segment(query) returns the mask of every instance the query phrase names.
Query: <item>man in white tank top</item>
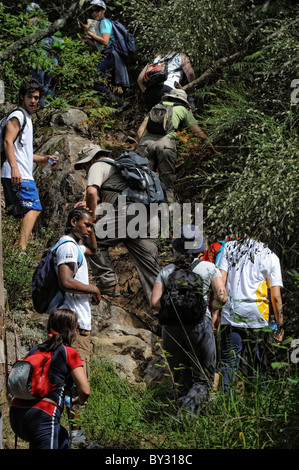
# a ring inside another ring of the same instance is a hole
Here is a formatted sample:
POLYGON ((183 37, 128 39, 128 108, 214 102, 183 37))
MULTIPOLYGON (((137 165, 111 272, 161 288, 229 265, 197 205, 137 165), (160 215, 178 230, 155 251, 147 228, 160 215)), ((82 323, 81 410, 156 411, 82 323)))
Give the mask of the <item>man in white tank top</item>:
MULTIPOLYGON (((34 79, 30 78, 21 85, 19 92, 19 108, 13 112, 8 116, 3 144, 6 158, 1 169, 1 181, 3 185, 6 207, 12 207, 12 215, 16 218, 22 218, 20 230, 20 246, 21 250, 25 250, 30 236, 36 221, 42 209, 38 193, 33 176, 33 163, 40 163, 47 164, 50 156, 42 156, 33 154, 33 129, 31 116, 36 109, 43 90, 42 86, 34 79), (21 135, 19 131, 23 128, 24 120, 27 120, 21 135)), ((56 163, 59 157, 53 156, 54 161, 52 164, 56 163)))

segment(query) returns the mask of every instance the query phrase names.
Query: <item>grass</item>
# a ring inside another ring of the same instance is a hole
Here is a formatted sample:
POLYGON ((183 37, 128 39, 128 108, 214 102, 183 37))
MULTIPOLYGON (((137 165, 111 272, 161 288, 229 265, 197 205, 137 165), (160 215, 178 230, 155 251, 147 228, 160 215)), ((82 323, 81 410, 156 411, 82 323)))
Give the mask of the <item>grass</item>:
POLYGON ((213 395, 213 399, 206 402, 200 415, 195 416, 191 419, 178 419, 172 393, 172 384, 167 378, 164 383, 150 385, 145 387, 138 385, 131 385, 119 378, 112 364, 108 362, 95 360, 92 364, 91 395, 82 420, 82 425, 85 435, 94 442, 105 448, 123 449, 291 449, 299 447, 298 431, 299 427, 299 406, 296 397, 298 390, 298 370, 293 364, 279 370, 271 369, 271 373, 263 386, 257 380, 249 381, 243 376, 244 388, 237 387, 228 395, 224 395, 219 389, 213 395))

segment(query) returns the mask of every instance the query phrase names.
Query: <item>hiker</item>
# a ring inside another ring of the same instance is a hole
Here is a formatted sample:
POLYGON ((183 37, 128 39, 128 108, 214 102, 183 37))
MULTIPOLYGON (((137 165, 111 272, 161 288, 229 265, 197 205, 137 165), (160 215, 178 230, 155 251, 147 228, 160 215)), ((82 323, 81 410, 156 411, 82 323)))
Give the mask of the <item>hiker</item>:
POLYGON ((64 384, 70 375, 76 386, 78 396, 73 398, 73 404, 84 405, 90 394, 90 388, 79 353, 72 347, 76 334, 78 317, 76 313, 67 309, 56 309, 49 316, 47 326, 48 340, 41 344, 35 346, 25 357, 34 355, 43 352, 51 357, 50 365, 47 376, 52 384, 57 386, 54 391, 50 391, 41 399, 24 399, 13 397, 10 408, 10 424, 17 437, 29 442, 29 449, 70 449, 70 443, 67 430, 60 423, 60 419, 64 406, 64 384))
POLYGON ((200 230, 193 225, 186 225, 181 227, 181 237, 173 239, 172 244, 174 250, 174 262, 164 267, 157 277, 153 290, 151 300, 151 307, 159 313, 159 320, 162 325, 162 332, 163 348, 166 352, 168 362, 176 389, 177 403, 181 411, 191 417, 195 412, 200 410, 201 403, 206 399, 209 391, 213 385, 216 362, 216 353, 213 329, 213 320, 217 315, 217 310, 226 302, 226 291, 220 271, 211 263, 202 261, 198 258, 205 250, 205 239, 200 230), (170 296, 170 300, 174 305, 174 320, 165 318, 165 305, 162 301, 164 295, 168 293, 171 276, 176 274, 180 268, 199 275, 200 284, 196 281, 204 301, 200 319, 194 320, 195 316, 196 304, 190 307, 190 318, 186 318, 189 307, 188 302, 190 298, 188 289, 182 292, 183 298, 176 304, 176 296, 179 290, 180 281, 175 279, 175 289, 170 296), (208 309, 208 301, 210 288, 214 294, 214 300, 208 309), (183 312, 180 322, 176 319, 176 315, 179 311, 179 304, 183 312))
MULTIPOLYGON (((111 21, 105 17, 106 11, 106 4, 101 0, 94 0, 90 3, 92 18, 99 23, 99 29, 94 31, 93 31, 89 25, 82 24, 85 34, 81 36, 81 40, 99 52, 104 57, 98 65, 97 70, 103 78, 109 76, 111 80, 112 85, 120 87, 125 91, 130 87, 130 83, 126 65, 121 56, 117 53, 113 47, 113 43, 115 40, 111 21)), ((102 81, 94 83, 94 89, 98 92, 105 95, 113 104, 117 109, 119 113, 128 106, 128 103, 118 96, 110 92, 104 85, 102 81)))
POLYGON ((173 203, 174 197, 174 192, 173 187, 175 176, 175 167, 177 156, 176 144, 175 140, 177 130, 182 127, 191 131, 194 135, 205 143, 211 148, 213 152, 217 153, 207 135, 202 131, 193 115, 189 110, 189 105, 186 93, 180 89, 174 89, 162 97, 162 105, 168 114, 166 121, 162 120, 162 124, 154 121, 156 117, 164 116, 160 111, 161 107, 160 104, 153 108, 140 126, 137 132, 137 138, 138 142, 137 152, 147 157, 150 163, 150 168, 154 171, 158 170, 160 179, 164 187, 168 201, 173 203), (157 114, 153 111, 157 108, 157 114))
POLYGON ((31 234, 36 221, 42 210, 37 188, 33 176, 33 163, 39 163, 55 165, 60 157, 56 156, 41 156, 33 153, 33 136, 32 115, 37 108, 38 101, 42 95, 43 89, 39 82, 31 78, 23 82, 19 91, 19 109, 14 111, 8 116, 5 134, 3 143, 6 159, 3 164, 1 171, 1 180, 4 191, 6 209, 9 209, 8 213, 12 214, 16 218, 21 218, 20 234, 20 238, 19 242, 21 250, 26 250, 28 240, 31 234), (51 164, 48 159, 54 159, 51 164), (22 133, 19 132, 23 129, 22 133))
POLYGON ((279 344, 283 337, 282 327, 283 323, 281 289, 283 286, 279 258, 265 245, 259 241, 248 238, 244 240, 227 241, 223 249, 218 264, 219 269, 226 283, 228 299, 222 309, 221 320, 221 358, 223 381, 223 389, 225 393, 229 392, 238 372, 240 366, 244 366, 246 372, 252 376, 259 370, 259 377, 263 377, 266 371, 265 356, 265 333, 264 328, 268 326, 269 316, 269 302, 267 298, 267 286, 271 292, 271 300, 278 328, 276 340, 279 344))
POLYGON ((109 255, 109 248, 123 243, 132 257, 140 279, 145 297, 149 303, 152 290, 156 277, 159 271, 157 241, 158 229, 155 231, 157 220, 144 221, 153 225, 153 235, 149 237, 130 237, 128 226, 134 215, 127 215, 134 213, 135 209, 134 203, 126 199, 124 206, 120 205, 120 193, 128 187, 128 183, 113 164, 113 159, 110 151, 104 150, 100 146, 91 144, 82 149, 81 156, 86 155, 74 165, 75 170, 85 169, 87 176, 86 201, 79 201, 78 205, 86 205, 92 212, 94 217, 100 211, 102 206, 109 205, 112 211, 111 217, 107 223, 108 229, 105 234, 100 235, 101 217, 96 220, 95 227, 98 245, 96 255, 91 256, 89 260, 95 280, 102 294, 112 297, 116 297, 120 295, 118 280, 112 261, 109 255), (103 158, 107 159, 107 153, 112 164, 102 162, 103 158), (121 225, 123 225, 125 234, 121 233, 121 225), (113 228, 110 233, 109 224, 113 228))
MULTIPOLYGON (((69 240, 69 243, 65 243, 60 245, 55 252, 54 259, 54 263, 61 289, 64 293, 64 298, 60 308, 70 309, 77 313, 79 326, 73 347, 79 352, 84 368, 88 381, 90 377, 90 345, 91 315, 90 300, 93 305, 98 305, 101 299, 101 294, 97 286, 89 284, 88 271, 86 256, 90 256, 96 252, 96 241, 93 226, 93 218, 89 210, 83 207, 79 207, 71 210, 68 215, 67 224, 65 230, 65 234, 60 240, 69 240), (83 259, 82 263, 78 268, 78 253, 79 249, 83 255, 83 259)), ((72 441, 78 443, 87 441, 79 426, 74 426, 72 433, 72 441)), ((75 406, 73 410, 79 413, 75 406)))
POLYGON ((156 104, 158 104, 163 96, 171 91, 171 90, 176 88, 175 83, 181 84, 184 76, 190 84, 195 78, 195 74, 190 61, 186 54, 175 53, 171 52, 165 55, 163 55, 158 53, 155 58, 152 64, 148 63, 139 74, 137 82, 141 90, 144 94, 145 103, 148 111, 156 104), (166 62, 166 68, 165 73, 161 74, 161 79, 157 78, 157 75, 152 79, 149 71, 157 65, 162 65, 163 69, 166 62))
MULTIPOLYGON (((53 71, 58 65, 58 58, 60 53, 64 46, 61 32, 57 31, 53 35, 48 37, 40 42, 40 48, 39 68, 32 68, 32 78, 36 79, 43 87, 44 91, 43 96, 39 99, 38 107, 46 105, 44 97, 48 95, 53 98, 55 96, 53 91, 50 88, 51 83, 53 76, 52 72, 44 70, 45 64, 49 68, 50 64, 53 71)), ((44 15, 40 7, 37 3, 31 3, 26 8, 26 10, 31 16, 28 24, 37 30, 42 28, 51 24, 44 15)))

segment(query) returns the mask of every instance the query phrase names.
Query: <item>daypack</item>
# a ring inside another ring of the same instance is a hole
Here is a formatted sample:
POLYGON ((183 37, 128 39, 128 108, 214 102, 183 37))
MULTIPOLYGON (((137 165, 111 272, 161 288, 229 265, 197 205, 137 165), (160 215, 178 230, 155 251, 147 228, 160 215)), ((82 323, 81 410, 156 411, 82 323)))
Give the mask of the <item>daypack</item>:
POLYGON ((31 400, 41 399, 56 389, 59 384, 52 384, 49 379, 49 370, 53 352, 48 352, 38 349, 35 353, 25 356, 24 360, 19 360, 15 362, 8 376, 7 389, 13 396, 20 399, 31 400))
MULTIPOLYGON (((159 179, 156 173, 149 169, 149 162, 146 158, 132 151, 124 152, 119 156, 113 160, 105 159, 101 159, 101 162, 105 162, 115 166, 126 180, 129 187, 120 192, 131 202, 139 202, 147 205, 155 202, 159 203, 165 200, 164 193, 159 179)), ((117 191, 113 188, 103 185, 102 187, 103 191, 117 191)))
POLYGON ((150 111, 148 117, 147 125, 146 129, 149 133, 159 135, 165 135, 176 130, 172 123, 172 118, 173 110, 174 106, 182 105, 179 103, 175 103, 172 105, 166 105, 161 102, 154 106, 150 111))
POLYGON ((201 258, 205 261, 211 262, 215 264, 218 262, 220 256, 223 249, 225 245, 228 240, 220 240, 222 241, 215 242, 209 245, 209 247, 204 254, 205 255, 201 258))
POLYGON ((110 20, 112 24, 113 32, 115 37, 115 41, 113 43, 113 48, 118 54, 124 58, 128 58, 132 54, 135 52, 135 40, 133 35, 129 32, 127 30, 123 24, 118 21, 110 20))
POLYGON ((3 117, 0 122, 0 142, 1 162, 1 169, 6 157, 4 147, 4 141, 6 129, 7 121, 8 123, 8 118, 13 112, 17 111, 21 111, 24 117, 23 123, 14 142, 19 138, 21 145, 23 145, 22 142, 22 135, 27 122, 27 120, 25 112, 22 108, 16 108, 3 117))
MULTIPOLYGON (((57 275, 55 270, 54 261, 54 253, 61 244, 71 242, 71 240, 63 240, 58 242, 48 250, 43 253, 42 259, 34 271, 32 279, 32 297, 34 309, 39 313, 48 313, 61 305, 64 298, 64 294, 60 289, 57 275)), ((80 267, 83 261, 83 255, 80 249, 78 249, 78 267, 80 267)))
POLYGON ((160 61, 158 62, 149 64, 144 75, 142 83, 147 88, 163 82, 167 79, 168 73, 168 62, 166 61, 160 61))
POLYGON ((206 313, 207 305, 203 295, 203 281, 200 275, 191 271, 202 261, 197 258, 188 269, 176 268, 169 276, 165 284, 165 288, 160 299, 161 306, 158 318, 160 325, 179 325, 196 324, 202 322, 206 313))

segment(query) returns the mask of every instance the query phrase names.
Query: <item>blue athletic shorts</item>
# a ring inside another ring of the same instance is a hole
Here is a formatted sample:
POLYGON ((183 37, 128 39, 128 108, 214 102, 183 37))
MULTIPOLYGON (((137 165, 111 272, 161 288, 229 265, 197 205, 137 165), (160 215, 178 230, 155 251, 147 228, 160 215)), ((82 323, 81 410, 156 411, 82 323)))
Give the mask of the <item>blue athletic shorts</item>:
POLYGON ((34 180, 23 180, 20 186, 12 184, 10 178, 2 178, 2 184, 4 192, 6 209, 8 209, 8 213, 13 215, 15 218, 24 216, 27 212, 31 210, 42 211, 42 207, 40 202, 39 197, 38 191, 34 180))

